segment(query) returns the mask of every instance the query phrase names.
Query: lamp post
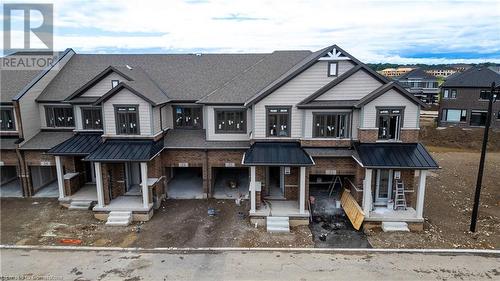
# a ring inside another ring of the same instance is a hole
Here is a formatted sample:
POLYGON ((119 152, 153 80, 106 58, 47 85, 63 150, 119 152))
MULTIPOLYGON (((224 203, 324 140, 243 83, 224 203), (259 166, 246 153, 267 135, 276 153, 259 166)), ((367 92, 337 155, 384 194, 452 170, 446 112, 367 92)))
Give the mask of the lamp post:
POLYGON ((491 123, 492 111, 492 107, 498 96, 500 91, 500 86, 495 87, 495 82, 492 82, 489 98, 487 117, 485 125, 485 129, 483 137, 482 147, 480 160, 477 180, 474 200, 474 204, 472 212, 471 222, 470 229, 471 233, 476 231, 476 226, 478 214, 480 196, 484 167, 485 158, 488 139, 490 123, 491 123))

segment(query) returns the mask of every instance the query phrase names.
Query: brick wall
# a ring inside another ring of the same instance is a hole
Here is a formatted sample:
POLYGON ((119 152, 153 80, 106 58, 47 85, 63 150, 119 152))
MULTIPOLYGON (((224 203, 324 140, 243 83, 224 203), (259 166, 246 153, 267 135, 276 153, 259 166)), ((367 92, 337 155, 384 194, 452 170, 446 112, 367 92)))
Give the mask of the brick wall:
POLYGON ((124 163, 102 163, 101 171, 102 171, 103 186, 104 198, 105 204, 109 204, 110 200, 115 198, 125 193, 125 167, 124 163))
POLYGON ((299 198, 299 178, 300 168, 298 167, 290 167, 290 173, 289 175, 285 175, 285 192, 284 197, 288 200, 298 200, 299 198))
POLYGON ((0 161, 2 161, 3 162, 5 166, 18 166, 19 163, 17 155, 15 150, 6 150, 2 149, 0 152, 0 161))
POLYGON ((335 170, 337 175, 356 175, 356 169, 357 163, 350 157, 313 157, 315 164, 314 166, 310 167, 310 174, 326 174, 326 170, 335 170))
POLYGON ((188 167, 198 167, 202 168, 203 188, 204 194, 207 194, 209 190, 209 180, 207 168, 207 153, 203 150, 194 150, 178 149, 172 150, 164 150, 161 154, 162 163, 164 167, 179 167, 179 163, 188 163, 188 167))
POLYGON ((360 142, 370 143, 375 142, 377 141, 378 137, 378 129, 358 129, 358 138, 360 142))
POLYGON ((55 166, 55 160, 54 156, 46 154, 45 152, 41 151, 25 151, 24 153, 25 161, 26 165, 31 166, 40 166, 41 161, 49 163, 51 165, 55 166))
POLYGON ((301 146, 306 147, 350 147, 352 143, 350 139, 341 139, 321 140, 313 140, 310 139, 306 140, 301 140, 301 146))
POLYGON ((419 134, 420 130, 416 129, 402 129, 400 135, 401 141, 407 143, 414 143, 418 142, 419 138, 419 134))

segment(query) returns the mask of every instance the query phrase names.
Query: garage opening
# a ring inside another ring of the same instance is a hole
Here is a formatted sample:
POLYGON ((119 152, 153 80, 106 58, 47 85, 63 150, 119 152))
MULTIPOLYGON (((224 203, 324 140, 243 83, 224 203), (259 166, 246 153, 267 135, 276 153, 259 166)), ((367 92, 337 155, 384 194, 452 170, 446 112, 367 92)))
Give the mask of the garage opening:
POLYGON ((248 168, 212 168, 213 178, 214 180, 212 196, 217 199, 248 199, 249 195, 249 172, 248 168))
POLYGON ((17 166, 0 166, 0 197, 22 197, 22 189, 21 184, 17 175, 17 166))
POLYGON ((56 170, 55 166, 29 166, 31 178, 34 193, 33 197, 58 197, 59 195, 56 170))
POLYGON ((172 167, 170 172, 171 176, 171 180, 167 183, 167 195, 169 199, 204 199, 203 184, 203 172, 201 167, 172 167))

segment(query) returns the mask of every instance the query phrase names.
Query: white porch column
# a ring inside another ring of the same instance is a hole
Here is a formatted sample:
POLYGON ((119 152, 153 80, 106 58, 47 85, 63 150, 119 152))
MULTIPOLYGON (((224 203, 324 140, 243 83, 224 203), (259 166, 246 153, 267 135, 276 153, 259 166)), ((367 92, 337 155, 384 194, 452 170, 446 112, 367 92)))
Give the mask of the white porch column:
POLYGON ((101 163, 99 162, 94 162, 95 177, 97 193, 97 206, 101 208, 104 207, 104 200, 103 181, 102 176, 101 163))
POLYGON ((250 213, 255 213, 256 211, 256 168, 255 166, 251 166, 250 169, 250 194, 251 206, 250 213))
POLYGON ((147 181, 148 177, 147 162, 142 162, 140 163, 141 173, 141 183, 143 199, 143 207, 146 209, 150 208, 149 207, 149 194, 148 185, 147 181))
POLYGON ((306 167, 300 167, 300 175, 299 190, 300 188, 299 197, 299 210, 300 214, 304 214, 305 212, 305 195, 306 175, 306 167))
POLYGON ((419 175, 419 183, 417 196, 416 203, 416 208, 417 218, 422 219, 423 217, 424 200, 425 194, 426 178, 427 170, 420 170, 419 175))
POLYGON ((64 182, 63 165, 60 156, 55 156, 55 160, 57 177, 59 193, 59 199, 64 199, 65 197, 64 186, 64 182))
POLYGON ((365 172, 365 178, 363 181, 363 196, 362 205, 363 211, 365 214, 365 218, 368 218, 370 212, 372 208, 372 194, 371 187, 373 170, 371 169, 366 169, 365 172))

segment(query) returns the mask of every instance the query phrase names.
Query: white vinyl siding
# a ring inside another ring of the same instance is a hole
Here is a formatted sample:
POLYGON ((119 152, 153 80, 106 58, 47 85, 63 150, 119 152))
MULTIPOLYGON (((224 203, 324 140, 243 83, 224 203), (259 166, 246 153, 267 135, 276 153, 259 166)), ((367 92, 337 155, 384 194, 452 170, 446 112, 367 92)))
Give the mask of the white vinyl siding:
POLYGON ((377 124, 377 107, 383 107, 387 108, 394 107, 404 107, 404 111, 403 124, 402 128, 418 128, 419 108, 416 104, 405 97, 403 95, 392 89, 391 89, 374 100, 367 104, 363 108, 363 123, 362 128, 376 128, 377 124))
POLYGON ((114 80, 122 81, 127 80, 115 72, 112 72, 106 76, 100 81, 84 92, 81 96, 84 97, 98 97, 102 96, 110 90, 112 89, 112 85, 111 81, 114 80))
POLYGON ((138 105, 139 115, 139 127, 141 136, 152 136, 152 124, 151 120, 152 116, 152 108, 149 103, 133 93, 126 89, 122 89, 119 93, 117 93, 103 104, 104 133, 106 135, 116 135, 115 109, 115 105, 138 105))
MULTIPOLYGON (((338 77, 328 77, 328 62, 324 61, 319 61, 266 97, 254 105, 255 112, 254 117, 255 127, 254 138, 266 138, 266 106, 292 106, 291 117, 291 138, 302 138, 302 126, 303 112, 294 106, 300 102, 320 88, 338 77)), ((354 66, 350 61, 339 61, 339 71, 338 75, 341 75, 354 66)))
MULTIPOLYGON (((160 108, 161 107, 157 106, 152 108, 153 126, 153 136, 161 131, 160 108)), ((163 119, 163 116, 162 117, 163 119)))
POLYGON ((363 70, 359 70, 351 76, 323 94, 314 100, 358 100, 369 94, 382 85, 382 83, 377 80, 363 70))
POLYGON ((172 106, 170 105, 165 105, 162 109, 162 114, 163 128, 167 128, 172 129, 173 127, 173 115, 172 106))
POLYGON ((214 141, 216 140, 221 141, 230 141, 249 140, 249 133, 252 127, 252 116, 250 108, 246 112, 246 133, 240 133, 232 134, 228 133, 218 134, 215 133, 215 114, 214 109, 221 109, 225 108, 230 109, 241 108, 245 107, 229 106, 206 106, 206 115, 204 120, 206 120, 206 129, 207 127, 206 136, 207 140, 214 141))

